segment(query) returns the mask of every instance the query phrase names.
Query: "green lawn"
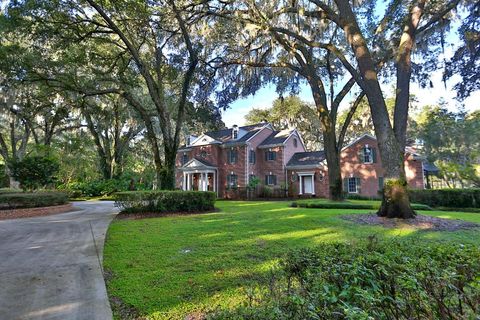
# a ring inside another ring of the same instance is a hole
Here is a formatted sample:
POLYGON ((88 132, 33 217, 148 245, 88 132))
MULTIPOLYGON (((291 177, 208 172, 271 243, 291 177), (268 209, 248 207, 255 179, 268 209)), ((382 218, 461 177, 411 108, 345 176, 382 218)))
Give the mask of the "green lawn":
MULTIPOLYGON (((240 303, 245 296, 245 290, 268 277, 269 270, 288 249, 304 246, 311 246, 328 241, 363 241, 370 235, 375 234, 382 238, 398 237, 420 241, 435 239, 450 241, 480 243, 480 232, 474 230, 451 232, 428 232, 409 229, 388 229, 378 226, 364 226, 340 219, 339 215, 349 213, 365 213, 369 210, 323 209, 289 208, 289 202, 237 202, 218 201, 217 206, 222 212, 207 214, 137 220, 116 220, 110 225, 104 252, 104 267, 111 275, 107 283, 109 295, 121 300, 126 306, 135 308, 141 314, 153 319, 182 319, 188 314, 205 311, 217 307, 230 307, 240 303)), ((436 211, 426 211, 421 213, 446 218, 456 218, 480 223, 480 214, 436 211)))

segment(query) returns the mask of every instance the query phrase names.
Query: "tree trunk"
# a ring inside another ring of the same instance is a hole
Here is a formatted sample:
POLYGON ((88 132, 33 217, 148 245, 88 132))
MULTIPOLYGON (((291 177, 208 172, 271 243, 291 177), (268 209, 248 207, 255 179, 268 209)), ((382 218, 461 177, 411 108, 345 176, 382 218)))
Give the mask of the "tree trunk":
POLYGON ((415 214, 410 205, 404 168, 404 154, 401 150, 390 122, 388 113, 378 79, 377 72, 366 42, 360 29, 348 0, 335 0, 339 10, 340 15, 345 22, 343 27, 347 40, 351 46, 360 70, 360 73, 364 82, 364 90, 369 102, 373 122, 384 170, 384 177, 387 182, 387 186, 393 185, 394 187, 384 187, 382 204, 378 214, 380 216, 406 218, 413 218, 415 214))
POLYGON ((336 201, 342 201, 344 198, 340 164, 340 159, 339 150, 337 149, 337 145, 335 136, 335 132, 329 132, 323 131, 324 146, 326 151, 326 158, 328 170, 329 188, 329 199, 336 201))
POLYGON ((175 170, 176 154, 176 148, 169 148, 165 143, 165 157, 164 166, 161 172, 161 179, 159 185, 160 189, 165 190, 174 190, 176 182, 175 170))
POLYGON ((422 16, 426 0, 419 0, 412 9, 403 31, 399 44, 396 65, 396 76, 397 80, 396 87, 396 95, 394 111, 394 131, 401 150, 405 149, 410 95, 410 85, 412 69, 411 60, 411 56, 415 40, 415 34, 422 16))

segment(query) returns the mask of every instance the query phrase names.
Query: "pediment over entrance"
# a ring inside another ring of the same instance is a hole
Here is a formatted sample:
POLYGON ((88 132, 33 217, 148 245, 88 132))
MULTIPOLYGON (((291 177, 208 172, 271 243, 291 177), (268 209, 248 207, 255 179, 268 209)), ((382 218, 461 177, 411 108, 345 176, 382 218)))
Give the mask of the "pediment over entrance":
POLYGON ((184 165, 181 168, 181 169, 186 171, 193 170, 211 170, 216 169, 216 167, 206 161, 201 160, 196 158, 193 158, 184 165))

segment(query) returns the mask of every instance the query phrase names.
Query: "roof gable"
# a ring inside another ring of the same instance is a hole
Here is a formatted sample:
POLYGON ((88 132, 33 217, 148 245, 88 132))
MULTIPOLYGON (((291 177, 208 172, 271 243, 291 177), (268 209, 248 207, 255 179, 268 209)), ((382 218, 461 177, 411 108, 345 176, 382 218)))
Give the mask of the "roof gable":
POLYGON ((287 164, 287 167, 317 167, 321 165, 321 164, 325 159, 325 153, 322 149, 322 151, 302 152, 298 152, 294 154, 287 164))
POLYGON ((194 170, 203 169, 212 169, 216 167, 207 161, 196 158, 192 158, 191 160, 184 164, 181 168, 184 169, 190 169, 194 170))

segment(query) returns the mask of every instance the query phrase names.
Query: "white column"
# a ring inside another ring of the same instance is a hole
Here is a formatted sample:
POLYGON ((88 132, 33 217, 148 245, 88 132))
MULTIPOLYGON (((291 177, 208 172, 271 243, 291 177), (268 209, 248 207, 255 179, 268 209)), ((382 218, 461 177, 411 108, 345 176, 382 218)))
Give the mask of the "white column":
POLYGON ((185 188, 187 187, 186 184, 186 175, 184 171, 183 173, 182 188, 184 191, 188 189, 185 188))
POLYGON ((202 173, 202 191, 207 191, 207 178, 206 173, 202 173))
POLYGON ((213 192, 216 192, 216 182, 217 184, 216 177, 216 173, 214 173, 216 172, 212 173, 212 178, 213 190, 212 188, 213 192))
POLYGON ((191 174, 189 173, 187 173, 187 185, 186 183, 187 189, 185 190, 189 190, 187 191, 191 190, 191 174))
POLYGON ((301 175, 298 176, 299 186, 299 194, 302 195, 303 193, 303 176, 301 175))

